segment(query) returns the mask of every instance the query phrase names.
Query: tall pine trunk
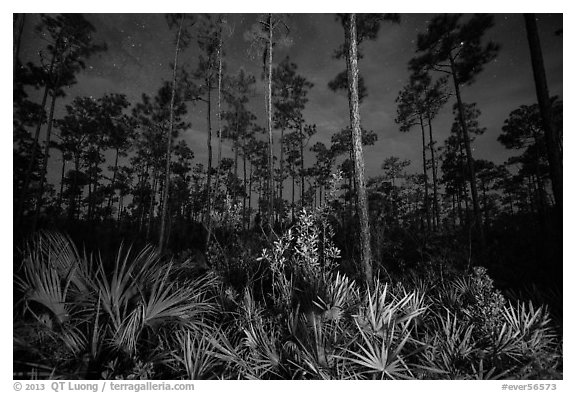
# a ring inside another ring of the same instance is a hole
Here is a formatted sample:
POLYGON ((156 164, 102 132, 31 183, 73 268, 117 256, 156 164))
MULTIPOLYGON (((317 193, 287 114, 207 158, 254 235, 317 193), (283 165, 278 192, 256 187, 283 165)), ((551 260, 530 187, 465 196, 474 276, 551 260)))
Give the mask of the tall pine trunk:
POLYGON ((284 166, 284 130, 282 127, 281 131, 280 142, 280 160, 279 181, 278 179, 279 187, 279 200, 281 209, 279 213, 279 221, 282 229, 283 224, 284 202, 283 196, 284 166))
POLYGON ((292 222, 294 222, 295 218, 295 175, 294 166, 293 164, 291 168, 292 176, 292 210, 291 214, 292 218, 292 222))
POLYGON ((211 186, 212 164, 212 146, 211 141, 212 137, 211 122, 211 84, 210 79, 208 79, 207 90, 208 95, 207 100, 207 138, 208 160, 207 176, 206 203, 205 222, 205 226, 207 231, 206 238, 206 249, 207 251, 210 242, 211 234, 211 203, 212 193, 211 186))
POLYGON ((167 138, 165 180, 162 202, 162 208, 160 228, 159 239, 159 253, 163 252, 165 244, 168 239, 165 239, 167 220, 168 205, 169 201, 170 183, 171 150, 172 140, 172 136, 174 125, 174 104, 176 92, 176 79, 180 46, 181 33, 185 15, 182 14, 179 26, 177 37, 175 52, 173 71, 172 86, 170 105, 170 116, 168 133, 167 138))
POLYGON ((220 168, 221 159, 222 155, 222 137, 221 114, 221 102, 222 80, 222 35, 221 20, 220 23, 219 36, 217 53, 218 63, 218 95, 217 99, 218 111, 218 163, 218 168, 220 168))
POLYGON ((111 210, 113 196, 115 195, 115 188, 114 190, 117 175, 118 167, 119 154, 119 150, 120 149, 116 148, 115 160, 112 179, 111 182, 111 189, 107 204, 107 208, 108 214, 111 218, 112 216, 112 208, 111 210))
POLYGON ((61 177, 60 184, 60 188, 58 196, 58 209, 60 210, 62 203, 65 179, 65 172, 67 160, 66 161, 65 156, 63 152, 62 157, 61 177))
POLYGON ((273 226, 274 190, 273 189, 273 146, 272 123, 272 78, 273 34, 273 21, 272 14, 269 14, 268 27, 269 27, 268 48, 268 80, 267 105, 268 103, 267 111, 267 115, 269 143, 269 198, 268 224, 271 229, 273 226))
POLYGON ((250 229, 251 215, 252 203, 252 199, 253 179, 253 165, 251 161, 250 162, 249 178, 248 197, 248 212, 247 229, 250 229))
POLYGON ((458 108, 459 120, 461 126, 462 134, 466 151, 469 180, 471 190, 475 225, 478 231, 479 243, 479 257, 482 262, 485 258, 486 247, 485 240, 483 223, 479 204, 474 161, 472 154, 470 140, 466 120, 464 116, 464 107, 461 99, 460 88, 457 73, 453 56, 450 55, 451 72, 453 79, 456 95, 458 108))
POLYGON ((300 132, 300 164, 301 190, 300 188, 301 194, 301 204, 303 207, 304 203, 305 185, 304 179, 305 175, 304 168, 304 141, 303 126, 305 125, 301 121, 299 130, 300 132))
POLYGON ((51 138, 51 133, 53 125, 53 121, 56 98, 55 92, 53 90, 51 97, 51 103, 49 116, 47 125, 47 129, 46 140, 44 148, 44 154, 42 168, 40 174, 40 183, 37 198, 35 213, 31 231, 33 232, 35 231, 38 218, 42 205, 42 201, 44 190, 45 178, 47 175, 47 169, 49 154, 51 138))
POLYGON ((154 213, 154 207, 156 196, 158 186, 157 173, 156 169, 153 169, 153 172, 151 182, 151 189, 149 207, 148 219, 146 231, 146 239, 149 239, 154 213))
POLYGON ((427 113, 427 117, 429 134, 429 146, 431 155, 432 169, 433 181, 434 215, 436 224, 435 225, 437 231, 440 225, 440 211, 438 197, 438 188, 437 169, 437 165, 435 157, 435 152, 432 128, 432 124, 431 120, 430 113, 427 113))
POLYGON ((364 176, 364 163, 362 147, 362 137, 360 123, 358 81, 358 65, 356 19, 356 14, 350 14, 348 20, 348 24, 346 32, 347 49, 349 104, 355 165, 355 172, 356 178, 359 209, 360 229, 360 237, 362 256, 362 269, 367 286, 372 286, 372 273, 370 236, 368 210, 365 179, 364 176))
POLYGON ((552 182, 552 187, 556 203, 559 207, 560 217, 563 207, 563 199, 562 194, 563 190, 562 145, 558 133, 553 123, 552 114, 552 108, 549 96, 545 69, 535 16, 534 14, 524 14, 530 52, 534 79, 535 83, 538 102, 543 123, 548 159, 550 166, 550 175, 552 182))
POLYGON ((247 229, 246 228, 246 210, 247 188, 247 179, 246 156, 246 151, 245 140, 246 139, 242 138, 242 149, 243 155, 242 153, 243 161, 243 203, 242 207, 243 213, 242 211, 243 223, 243 230, 247 229))
MULTIPOLYGON (((222 33, 221 20, 219 20, 218 45, 217 51, 218 67, 218 78, 217 87, 218 91, 217 95, 218 117, 218 143, 217 166, 217 174, 215 187, 216 193, 220 188, 220 176, 222 152, 222 130, 221 113, 222 115, 221 106, 222 76, 222 33)), ((207 244, 209 240, 208 237, 207 244)))
POLYGON ((431 229, 431 219, 429 199, 429 189, 427 169, 426 156, 426 146, 425 133, 424 120, 421 114, 420 116, 420 121, 422 141, 423 172, 425 190, 424 197, 424 204, 426 219, 427 229, 428 233, 431 229))

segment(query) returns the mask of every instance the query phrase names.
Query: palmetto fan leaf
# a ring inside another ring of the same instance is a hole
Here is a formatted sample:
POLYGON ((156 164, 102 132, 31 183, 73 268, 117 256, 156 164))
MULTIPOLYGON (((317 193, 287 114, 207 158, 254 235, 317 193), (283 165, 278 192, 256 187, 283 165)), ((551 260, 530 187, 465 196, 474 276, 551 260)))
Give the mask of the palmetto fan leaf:
POLYGON ((206 280, 199 280, 189 283, 185 286, 178 286, 167 280, 171 265, 170 264, 161 278, 155 280, 150 288, 149 295, 144 295, 142 299, 142 323, 153 328, 159 323, 169 320, 200 322, 203 313, 207 313, 213 311, 214 307, 207 299, 204 301, 198 299, 197 292, 202 292, 206 290, 207 286, 206 280))
POLYGON ((71 282, 69 277, 62 277, 53 265, 48 261, 35 261, 32 259, 27 259, 23 267, 23 277, 15 277, 15 283, 24 294, 24 298, 27 307, 36 317, 39 321, 52 322, 46 321, 32 311, 32 303, 41 304, 45 309, 51 313, 51 317, 59 324, 61 324, 68 320, 70 315, 70 306, 67 302, 67 294, 71 282))
POLYGON ((405 293, 403 297, 395 297, 389 290, 387 285, 382 285, 377 280, 374 290, 367 289, 362 305, 354 321, 357 333, 350 344, 344 349, 350 356, 338 356, 342 359, 355 365, 356 371, 360 374, 367 374, 374 378, 387 378, 398 379, 415 378, 407 363, 406 359, 415 353, 413 344, 418 344, 411 335, 411 321, 425 311, 425 307, 420 297, 413 293, 405 293))
POLYGON ((515 307, 511 305, 504 307, 503 312, 506 323, 510 325, 512 331, 516 332, 523 348, 523 352, 535 351, 549 349, 553 344, 554 336, 549 326, 550 320, 547 310, 543 307, 535 308, 531 302, 527 303, 518 303, 515 307))
MULTIPOLYGON (((26 307, 30 310, 33 303, 41 305, 50 312, 50 316, 56 323, 61 324, 69 320, 74 311, 74 306, 78 304, 79 293, 87 294, 86 281, 83 269, 84 264, 69 238, 56 233, 41 232, 28 247, 21 269, 21 274, 15 275, 14 281, 18 289, 22 291, 26 307)), ((41 320, 41 316, 35 316, 41 320)))
POLYGON ((394 340, 395 335, 394 333, 395 327, 392 325, 389 337, 383 337, 375 335, 368 336, 356 320, 356 324, 361 339, 357 343, 358 350, 353 350, 345 349, 351 356, 338 356, 344 360, 350 362, 356 365, 356 372, 359 374, 371 374, 373 378, 377 377, 395 379, 409 379, 414 377, 410 369, 404 360, 401 354, 406 344, 410 338, 410 333, 407 331, 399 341, 394 340))

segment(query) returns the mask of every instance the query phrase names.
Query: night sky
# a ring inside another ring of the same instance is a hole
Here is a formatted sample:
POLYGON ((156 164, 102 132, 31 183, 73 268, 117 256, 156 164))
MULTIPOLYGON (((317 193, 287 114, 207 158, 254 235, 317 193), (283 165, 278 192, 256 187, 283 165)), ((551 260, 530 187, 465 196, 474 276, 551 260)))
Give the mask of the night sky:
MULTIPOLYGON (((90 96, 97 98, 107 93, 125 93, 132 104, 138 103, 143 92, 153 97, 164 80, 170 80, 174 46, 174 32, 169 31, 163 14, 86 14, 87 19, 96 27, 95 41, 107 43, 108 51, 88 59, 86 70, 77 76, 78 83, 67 90, 67 97, 57 103, 56 118, 63 116, 64 105, 77 96, 90 96)), ((419 172, 421 167, 421 137, 417 129, 402 134, 394 121, 396 114, 395 99, 410 76, 406 65, 414 55, 417 34, 426 30, 427 21, 433 16, 428 14, 401 14, 401 24, 384 23, 377 40, 362 43, 364 56, 358 65, 365 80, 369 95, 360 107, 363 126, 376 132, 379 138, 376 144, 365 149, 367 176, 376 176, 385 157, 394 156, 413 161, 409 171, 419 172)), ((473 85, 462 88, 463 100, 468 103, 476 102, 482 113, 480 124, 488 129, 484 135, 477 137, 474 147, 474 157, 502 163, 512 154, 496 141, 504 121, 510 112, 521 105, 536 103, 536 98, 522 14, 496 14, 494 27, 485 36, 502 45, 496 60, 487 65, 473 85)), ((318 133, 310 140, 309 147, 320 140, 329 146, 331 135, 349 125, 348 105, 345 93, 333 93, 326 85, 336 74, 345 69, 345 62, 332 57, 333 52, 344 40, 343 29, 332 14, 293 14, 289 20, 293 45, 275 52, 275 64, 287 56, 298 65, 298 72, 314 84, 304 114, 306 122, 317 124, 318 133)), ((256 14, 234 14, 229 19, 234 33, 225 39, 225 59, 228 71, 234 74, 240 67, 257 76, 257 96, 251 100, 250 108, 258 117, 259 124, 266 126, 264 107, 264 83, 260 78, 261 70, 260 61, 251 59, 243 34, 257 18, 256 14)), ((563 97, 563 36, 553 34, 564 26, 562 14, 544 14, 538 16, 538 24, 545 61, 550 94, 563 97)), ((205 104, 190 105, 187 117, 193 126, 181 135, 195 152, 195 163, 207 163, 205 104)), ((38 61, 37 51, 45 44, 32 32, 39 19, 37 15, 29 15, 26 20, 21 52, 21 61, 38 61)), ((442 145, 449 133, 452 122, 452 99, 443 109, 433 124, 438 145, 442 145)), ((194 44, 180 55, 185 67, 195 68, 199 51, 194 44)), ((48 181, 57 184, 61 156, 53 150, 48 181)), ((223 152, 225 157, 231 155, 228 141, 223 152)), ((213 125, 217 128, 217 114, 213 111, 213 125)), ((308 152, 306 164, 311 164, 312 153, 308 152)))

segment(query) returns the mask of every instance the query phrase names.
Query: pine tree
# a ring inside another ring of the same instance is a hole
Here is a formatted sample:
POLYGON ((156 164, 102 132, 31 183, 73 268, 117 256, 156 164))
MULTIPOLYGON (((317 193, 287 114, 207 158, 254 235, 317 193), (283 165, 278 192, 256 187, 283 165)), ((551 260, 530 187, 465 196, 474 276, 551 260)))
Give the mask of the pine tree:
MULTIPOLYGON (((45 65, 43 71, 45 88, 40 109, 44 110, 49 95, 51 101, 47 124, 46 138, 38 190, 36 197, 36 206, 32 228, 34 230, 36 222, 41 210, 49 152, 51 145, 51 135, 53 124, 56 98, 64 95, 63 86, 68 86, 75 83, 75 74, 85 67, 84 60, 96 53, 107 49, 104 44, 96 44, 92 41, 95 30, 92 24, 79 14, 62 14, 55 16, 41 14, 41 22, 36 28, 36 32, 49 42, 46 50, 50 59, 49 64, 45 65)), ((34 147, 23 185, 18 209, 16 226, 18 226, 23 214, 23 202, 27 200, 36 149, 42 124, 44 118, 39 116, 34 139, 34 147)), ((40 51, 42 57, 44 52, 40 51)))
POLYGON ((493 24, 493 17, 485 14, 476 14, 463 23, 459 14, 444 15, 437 16, 430 21, 427 32, 418 35, 417 52, 423 52, 421 56, 412 60, 410 65, 414 71, 425 70, 433 70, 448 74, 452 79, 457 101, 459 117, 467 158, 468 171, 474 211, 474 219, 479 238, 479 259, 484 259, 486 250, 485 239, 477 189, 474 162, 470 145, 470 139, 466 123, 463 102, 461 95, 461 87, 472 83, 474 79, 482 70, 484 65, 490 62, 496 57, 499 47, 492 40, 484 46, 481 41, 482 37, 493 24))
POLYGON ((360 237, 362 260, 362 269, 365 281, 368 286, 372 286, 372 272, 371 251, 368 209, 366 193, 366 187, 364 175, 364 161, 362 149, 362 137, 360 123, 358 81, 358 66, 356 16, 355 14, 350 14, 347 21, 347 25, 345 30, 348 53, 347 53, 350 118, 351 126, 355 168, 355 173, 358 195, 360 227, 360 237))
POLYGON ((560 217, 562 216, 563 203, 562 194, 563 190, 562 149, 562 144, 559 133, 554 124, 552 106, 548 91, 544 62, 542 55, 535 14, 525 14, 525 22, 531 57, 538 102, 542 119, 547 151, 548 159, 550 166, 553 192, 556 203, 559 207, 560 217))
POLYGON ((169 114, 169 127, 167 132, 166 155, 166 165, 164 183, 164 188, 162 202, 162 210, 158 243, 160 254, 168 240, 166 237, 167 227, 168 206, 170 195, 170 168, 171 160, 172 138, 174 127, 174 110, 177 86, 177 82, 178 60, 180 51, 189 45, 192 33, 188 30, 195 24, 195 17, 184 14, 178 15, 168 15, 167 20, 170 28, 177 26, 173 68, 169 114), (187 25, 184 24, 187 18, 191 22, 187 25))

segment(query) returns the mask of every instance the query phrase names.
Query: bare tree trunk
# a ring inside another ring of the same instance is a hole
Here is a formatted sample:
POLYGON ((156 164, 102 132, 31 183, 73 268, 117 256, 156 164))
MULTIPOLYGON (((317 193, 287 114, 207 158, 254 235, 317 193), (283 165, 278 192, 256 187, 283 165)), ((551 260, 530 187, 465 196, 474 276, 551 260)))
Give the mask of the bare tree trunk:
POLYGON ((61 176, 61 180, 59 193, 58 198, 58 209, 60 210, 62 203, 63 194, 65 178, 65 170, 67 161, 65 157, 64 153, 62 153, 62 161, 61 176))
POLYGON ((51 133, 53 124, 53 120, 56 97, 54 92, 52 93, 50 111, 48 120, 47 127, 46 141, 44 149, 44 154, 42 168, 39 181, 40 181, 39 190, 37 196, 37 200, 34 218, 31 231, 34 232, 36 227, 38 216, 40 212, 42 204, 42 199, 44 191, 45 178, 47 175, 47 168, 49 153, 51 138, 51 133))
MULTIPOLYGON (((220 176, 222 152, 222 139, 221 110, 221 101, 222 79, 222 33, 221 18, 219 21, 219 33, 217 53, 218 63, 218 93, 217 97, 218 113, 218 139, 217 172, 215 188, 217 193, 220 188, 220 176)), ((209 233, 207 239, 207 244, 209 243, 209 233)))
POLYGON ((300 170, 301 184, 301 204, 303 207, 304 201, 305 186, 304 175, 304 138, 303 129, 304 123, 302 122, 301 121, 299 130, 300 134, 300 166, 301 166, 300 170))
POLYGON ((248 199, 248 212, 247 229, 250 229, 251 215, 252 197, 251 199, 252 194, 253 176, 253 166, 251 161, 250 164, 249 178, 248 199))
POLYGON ((436 229, 438 229, 440 225, 440 211, 438 197, 438 190, 437 169, 437 165, 435 157, 435 152, 433 136, 432 131, 432 124, 430 115, 428 112, 427 121, 428 119, 429 141, 429 146, 431 154, 432 165, 433 185, 434 209, 435 218, 436 224, 436 229))
MULTIPOLYGON (((236 178, 238 178, 238 158, 239 156, 238 143, 237 139, 236 139, 234 141, 234 173, 236 178)), ((236 138, 237 138, 237 131, 236 133, 236 138)))
POLYGON ((535 149, 537 158, 535 164, 535 170, 536 180, 538 188, 538 209, 543 217, 546 205, 546 192, 544 188, 544 183, 542 178, 542 174, 540 169, 539 160, 541 153, 538 142, 537 137, 533 130, 533 136, 535 149))
POLYGON ((207 126, 208 130, 207 141, 208 157, 207 180, 207 188, 206 192, 207 196, 206 203, 205 222, 205 226, 207 231, 206 238, 206 249, 207 251, 210 242, 211 232, 211 203, 212 193, 211 186, 212 164, 212 146, 211 141, 212 137, 211 126, 211 84, 209 79, 208 84, 207 114, 207 126))
POLYGON ((120 194, 118 202, 118 206, 117 219, 118 225, 120 225, 121 215, 123 207, 123 198, 124 198, 122 194, 120 194))
POLYGON ((524 14, 527 34, 530 50, 534 78, 538 102, 542 118, 549 163, 550 163, 550 174, 554 196, 557 206, 559 206, 560 216, 563 208, 563 169, 562 144, 555 126, 552 119, 552 108, 549 95, 544 64, 535 15, 533 14, 524 14))
POLYGON ((370 234, 369 225, 368 208, 364 175, 364 163, 362 147, 362 138, 360 122, 358 86, 358 68, 357 47, 356 14, 350 14, 346 31, 347 40, 348 46, 347 46, 349 102, 355 165, 356 178, 359 207, 360 229, 360 238, 362 253, 362 269, 364 274, 364 278, 368 286, 372 286, 373 281, 372 276, 371 253, 370 234))
POLYGON ((281 202, 283 203, 283 190, 284 168, 284 151, 283 147, 284 139, 284 129, 281 129, 280 146, 280 168, 279 189, 279 197, 281 202))
POLYGON ((120 149, 116 148, 115 162, 113 172, 113 176, 111 182, 111 189, 107 204, 107 208, 109 216, 112 217, 112 213, 111 209, 113 196, 115 195, 115 188, 114 190, 117 174, 118 168, 119 150, 120 149))
POLYGON ((472 154, 469 135, 464 113, 464 109, 460 93, 460 88, 455 66, 454 59, 450 54, 450 62, 452 74, 457 100, 459 118, 467 156, 467 162, 469 174, 469 181, 471 190, 474 214, 474 219, 476 227, 478 231, 479 241, 479 254, 480 260, 484 260, 485 258, 486 247, 483 223, 478 198, 474 160, 472 154))
POLYGON ((295 218, 295 176, 294 165, 292 165, 292 215, 292 222, 294 222, 295 218))
MULTIPOLYGON (((75 216, 75 212, 77 207, 77 202, 76 197, 73 192, 70 192, 69 204, 68 209, 68 220, 73 220, 75 216)), ((76 191, 78 187, 77 177, 80 167, 80 158, 78 153, 74 153, 74 167, 75 173, 73 179, 72 186, 71 184, 72 190, 76 191)))
POLYGON ((151 229, 152 221, 154 214, 154 207, 156 195, 158 184, 157 176, 157 172, 154 168, 151 183, 151 190, 149 208, 148 219, 146 233, 146 239, 149 239, 151 229))
POLYGON ((274 202, 273 179, 273 145, 272 122, 272 80, 273 32, 273 21, 272 14, 269 14, 268 23, 269 28, 268 47, 268 94, 267 98, 268 102, 267 114, 268 116, 267 120, 268 124, 269 140, 269 201, 268 224, 272 229, 273 225, 273 214, 274 202))
POLYGON ((425 133, 424 120, 421 114, 420 116, 420 121, 422 140, 422 150, 423 164, 424 186, 424 203, 426 219, 427 231, 429 232, 431 229, 431 220, 429 198, 429 189, 427 169, 426 156, 426 148, 425 133))
POLYGON ((162 253, 165 245, 168 239, 165 239, 167 215, 169 199, 171 155, 172 135, 174 127, 174 104, 176 92, 176 79, 180 46, 181 33, 185 15, 182 14, 179 26, 177 37, 174 60, 171 97, 170 106, 170 116, 168 134, 167 136, 165 182, 164 187, 160 228, 159 239, 159 253, 162 253))
POLYGON ((222 154, 222 137, 221 114, 221 102, 222 80, 222 32, 221 21, 219 21, 220 25, 219 32, 219 36, 217 53, 218 63, 218 164, 218 169, 220 166, 222 154))
POLYGON ((247 229, 246 228, 246 211, 247 187, 247 178, 246 157, 246 153, 245 140, 243 137, 242 141, 243 161, 243 189, 244 193, 243 198, 243 208, 242 206, 243 211, 242 215, 243 219, 243 230, 247 229))

